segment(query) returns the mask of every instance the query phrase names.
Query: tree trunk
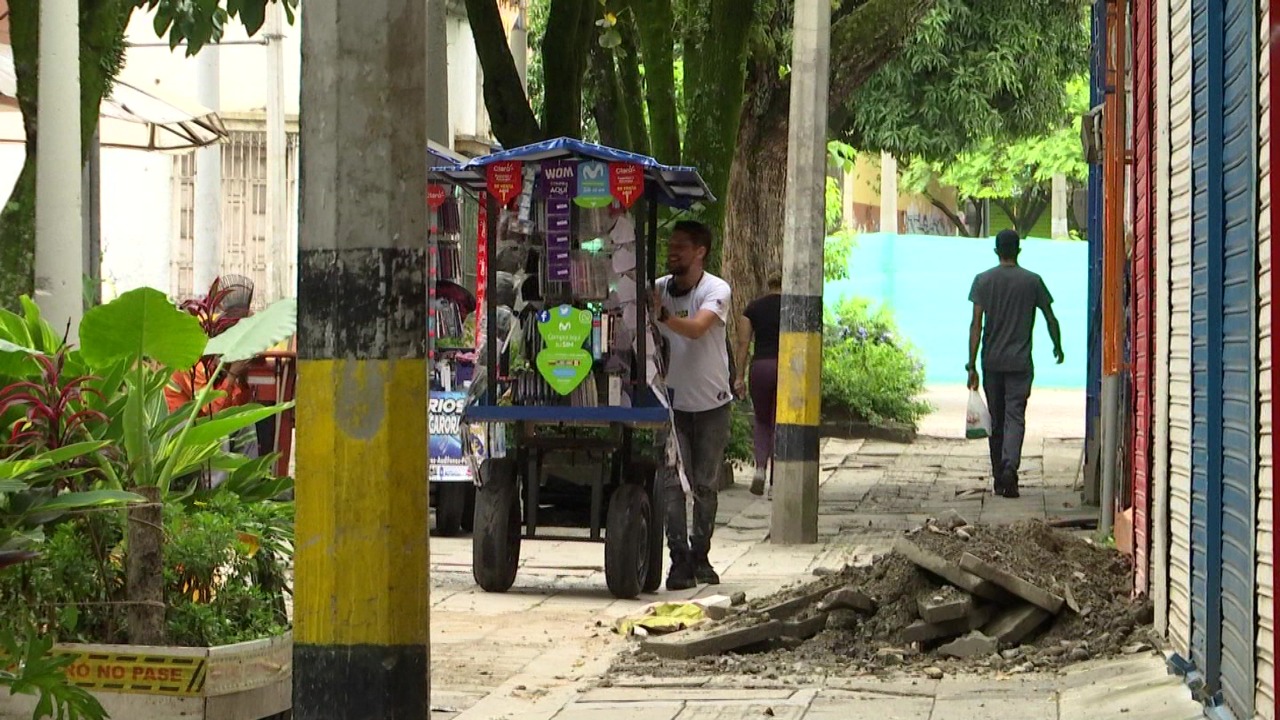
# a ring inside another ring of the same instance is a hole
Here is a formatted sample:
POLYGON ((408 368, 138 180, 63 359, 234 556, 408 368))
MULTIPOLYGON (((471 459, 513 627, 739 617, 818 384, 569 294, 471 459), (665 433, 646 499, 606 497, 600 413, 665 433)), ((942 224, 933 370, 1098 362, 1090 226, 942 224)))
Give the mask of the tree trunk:
POLYGON ((158 487, 137 487, 132 490, 145 498, 144 502, 127 510, 126 588, 128 640, 130 644, 155 646, 164 645, 166 636, 164 592, 163 529, 163 507, 158 487))
POLYGON ((764 294, 768 279, 782 273, 783 228, 786 216, 785 197, 789 127, 786 115, 778 116, 776 112, 763 117, 743 117, 737 159, 733 164, 729 185, 726 211, 724 268, 726 276, 731 279, 733 317, 738 318, 748 303, 764 294))
MULTIPOLYGON (((38 143, 37 115, 38 111, 39 0, 9 0, 9 19, 19 104, 23 117, 26 140, 26 151, 23 168, 9 198, 0 214, 0 307, 16 307, 20 295, 32 295, 34 286, 36 166, 38 143)), ((82 148, 87 152, 98 123, 100 105, 123 64, 125 32, 134 4, 125 0, 81 0, 80 35, 81 115, 82 148)))
POLYGON ((477 54, 484 76, 483 90, 485 102, 495 136, 504 147, 513 148, 535 142, 543 137, 542 129, 529 104, 511 53, 496 0, 464 0, 477 54))

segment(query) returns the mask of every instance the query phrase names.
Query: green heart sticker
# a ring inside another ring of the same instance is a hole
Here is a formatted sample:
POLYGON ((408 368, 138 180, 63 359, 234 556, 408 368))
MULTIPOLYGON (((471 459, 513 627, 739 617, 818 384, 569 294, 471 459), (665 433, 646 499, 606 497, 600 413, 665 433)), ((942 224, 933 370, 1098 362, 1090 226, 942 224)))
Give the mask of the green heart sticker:
POLYGON ((571 394, 591 372, 593 361, 592 354, 580 348, 572 349, 548 348, 539 353, 536 362, 539 372, 553 390, 563 396, 571 394))
POLYGON ((593 314, 589 311, 575 308, 569 305, 562 305, 551 310, 540 313, 538 317, 538 328, 545 347, 538 355, 535 362, 539 372, 553 390, 562 395, 569 395, 589 375, 593 365, 592 355, 582 347, 592 331, 593 314))

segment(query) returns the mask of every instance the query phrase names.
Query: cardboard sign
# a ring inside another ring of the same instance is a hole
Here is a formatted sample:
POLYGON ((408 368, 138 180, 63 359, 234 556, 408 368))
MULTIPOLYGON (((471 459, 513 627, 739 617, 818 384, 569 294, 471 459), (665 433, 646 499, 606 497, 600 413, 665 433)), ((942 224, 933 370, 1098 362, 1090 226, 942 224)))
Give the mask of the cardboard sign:
POLYGON ((605 163, 597 161, 584 161, 577 167, 577 194, 573 201, 583 208, 604 208, 612 204, 613 198, 610 192, 610 177, 609 168, 605 163))
POLYGON ((610 190, 612 197, 617 199, 625 209, 630 209, 643 193, 644 189, 644 172, 641 166, 631 163, 612 163, 610 167, 610 190))
POLYGON ((430 183, 427 189, 427 203, 429 208, 433 210, 437 210, 446 202, 447 192, 445 186, 437 183, 430 183))
POLYGON ((518 161, 495 162, 486 168, 487 189, 505 206, 519 195, 523 187, 523 163, 518 161))

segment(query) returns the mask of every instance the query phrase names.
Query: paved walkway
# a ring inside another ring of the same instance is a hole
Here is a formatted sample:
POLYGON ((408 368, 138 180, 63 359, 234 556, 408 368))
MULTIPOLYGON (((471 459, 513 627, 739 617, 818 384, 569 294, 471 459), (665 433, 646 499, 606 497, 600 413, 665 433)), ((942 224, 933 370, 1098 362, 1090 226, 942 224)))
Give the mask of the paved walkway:
POLYGON ((897 534, 950 507, 975 522, 1004 523, 1020 519, 1093 515, 1078 505, 1079 441, 1042 437, 1027 442, 1021 499, 994 498, 987 490, 985 444, 928 438, 909 446, 875 442, 824 442, 819 544, 778 547, 767 542, 771 503, 748 494, 744 480, 723 492, 712 558, 725 583, 717 587, 617 601, 607 593, 603 576, 603 548, 599 544, 525 541, 517 587, 503 595, 484 594, 471 583, 469 539, 432 539, 432 647, 433 719, 576 720, 583 717, 655 720, 772 717, 820 720, 862 716, 879 720, 1031 720, 1195 718, 1200 712, 1173 678, 1166 677, 1159 656, 1086 666, 1061 676, 1020 676, 1016 679, 947 678, 939 682, 917 678, 882 683, 833 678, 806 686, 785 677, 761 687, 759 678, 632 679, 628 686, 599 687, 598 679, 630 642, 609 632, 610 622, 657 598, 679 598, 743 590, 756 597, 790 582, 810 579, 816 567, 838 567, 859 557, 885 551, 897 534))

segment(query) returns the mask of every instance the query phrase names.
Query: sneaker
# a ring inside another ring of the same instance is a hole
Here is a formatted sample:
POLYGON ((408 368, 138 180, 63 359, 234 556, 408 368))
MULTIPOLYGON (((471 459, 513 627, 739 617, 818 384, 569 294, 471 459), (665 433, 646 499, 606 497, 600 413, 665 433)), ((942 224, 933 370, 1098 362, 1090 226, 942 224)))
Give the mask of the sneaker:
POLYGON ((765 484, 766 476, 764 470, 758 469, 754 473, 750 489, 751 494, 758 496, 764 495, 765 490, 765 484))
POLYGON ((693 567, 685 560, 675 560, 673 562, 666 581, 666 587, 668 591, 676 591, 690 589, 696 587, 697 583, 695 576, 693 567))
POLYGON ((699 584, 716 585, 720 584, 720 579, 717 573, 707 559, 703 558, 694 561, 693 570, 694 576, 699 584))

